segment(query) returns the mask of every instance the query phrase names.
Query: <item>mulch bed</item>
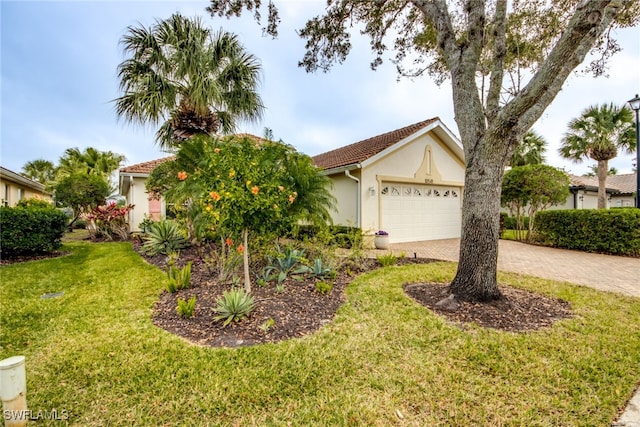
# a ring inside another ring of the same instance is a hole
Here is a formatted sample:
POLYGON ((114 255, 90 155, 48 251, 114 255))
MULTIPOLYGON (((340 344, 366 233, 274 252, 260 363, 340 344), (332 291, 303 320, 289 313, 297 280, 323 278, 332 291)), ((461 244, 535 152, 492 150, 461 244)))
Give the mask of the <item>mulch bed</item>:
MULTIPOLYGON (((238 347, 285 340, 311 334, 330 322, 345 299, 345 288, 357 275, 380 267, 378 260, 366 259, 360 265, 342 269, 332 281, 334 287, 328 294, 320 294, 315 287, 317 279, 310 278, 298 279, 290 277, 283 282, 284 290, 280 293, 272 282, 264 287, 252 284, 252 294, 257 303, 254 311, 246 318, 239 322, 233 322, 225 327, 220 321, 215 321, 214 307, 224 291, 232 288, 230 283, 221 284, 209 273, 204 262, 194 249, 181 250, 179 265, 193 261, 191 287, 173 294, 163 291, 153 309, 153 321, 157 326, 199 345, 215 347, 238 347), (197 299, 195 313, 191 318, 181 317, 176 311, 178 297, 186 300, 195 295, 197 299), (273 318, 273 326, 267 329, 263 326, 273 318)), ((572 313, 569 302, 506 286, 500 287, 505 299, 486 303, 459 302, 456 311, 443 310, 435 304, 447 296, 447 286, 439 284, 408 284, 403 288, 409 296, 435 313, 464 328, 466 324, 474 323, 483 327, 512 332, 523 332, 549 327, 558 320, 571 317, 572 313)), ((161 255, 150 257, 140 254, 148 262, 166 271, 166 256, 161 255)), ((25 261, 63 255, 65 253, 56 253, 48 256, 24 257, 8 260, 2 260, 2 264, 25 261)), ((430 259, 402 258, 398 264, 428 263, 436 261, 430 259)), ((133 242, 135 249, 139 251, 139 243, 133 242)))
MULTIPOLYGON (((316 279, 297 280, 289 277, 284 283, 284 291, 279 293, 273 283, 266 287, 252 286, 252 294, 259 304, 248 318, 224 327, 221 322, 216 322, 213 308, 224 291, 231 288, 230 284, 218 284, 207 272, 201 260, 193 251, 182 252, 181 262, 193 261, 191 288, 172 294, 164 291, 154 309, 153 320, 156 325, 197 344, 216 347, 237 347, 284 340, 303 336, 314 332, 329 322, 345 299, 344 290, 357 274, 381 267, 376 260, 366 260, 357 268, 351 267, 352 275, 340 270, 330 294, 322 295, 315 290, 316 279), (176 313, 177 297, 187 300, 194 295, 197 299, 195 314, 192 318, 181 317, 176 313), (266 331, 260 327, 273 318, 273 327, 266 331)), ((506 286, 501 287, 505 299, 486 303, 476 303, 460 302, 457 311, 442 310, 435 304, 447 296, 447 285, 411 284, 405 286, 405 292, 414 299, 451 322, 462 325, 474 323, 484 327, 513 332, 524 332, 552 326, 555 321, 573 316, 569 304, 565 301, 506 286)), ((146 260, 161 268, 166 269, 166 256, 157 256, 146 260)), ((402 258, 398 264, 428 263, 436 261, 430 259, 402 258)))
POLYGON ((48 253, 35 255, 31 255, 17 256, 9 258, 4 258, 0 259, 0 266, 8 265, 16 263, 20 263, 30 261, 40 260, 44 259, 55 258, 69 254, 69 252, 61 251, 55 251, 48 253))
POLYGON ((559 320, 572 317, 571 305, 566 301, 545 296, 524 290, 506 286, 500 288, 504 298, 499 300, 484 303, 458 302, 458 307, 454 312, 439 307, 435 305, 449 295, 447 285, 425 284, 412 284, 404 287, 406 293, 424 306, 444 317, 449 321, 463 326, 469 323, 474 323, 483 327, 512 332, 525 332, 549 327, 559 320))

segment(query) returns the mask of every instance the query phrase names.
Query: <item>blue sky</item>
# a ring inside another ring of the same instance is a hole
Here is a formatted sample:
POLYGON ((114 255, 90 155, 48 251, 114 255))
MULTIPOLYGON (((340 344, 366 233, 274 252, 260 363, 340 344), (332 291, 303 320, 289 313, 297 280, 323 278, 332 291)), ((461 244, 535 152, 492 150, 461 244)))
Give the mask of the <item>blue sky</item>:
MULTIPOLYGON (((241 131, 262 135, 264 127, 272 128, 275 137, 295 146, 302 152, 313 155, 436 116, 456 133, 449 83, 437 86, 427 78, 397 81, 394 65, 388 61, 375 73, 368 68, 372 57, 366 39, 356 35, 352 52, 345 64, 336 66, 328 73, 307 74, 296 65, 304 54, 304 43, 295 33, 307 19, 322 12, 324 1, 279 1, 282 23, 278 40, 262 37, 260 27, 247 15, 239 19, 212 18, 205 12, 208 1, 12 1, 0 0, 1 54, 1 116, 0 165, 18 172, 27 161, 42 158, 56 162, 65 149, 92 147, 124 154, 128 165, 166 156, 154 144, 155 129, 131 125, 117 119, 111 100, 119 96, 116 67, 125 58, 118 42, 128 26, 141 23, 147 26, 178 11, 187 16, 199 16, 213 29, 221 28, 238 34, 246 49, 261 60, 263 71, 261 93, 267 110, 263 121, 259 125, 243 126, 241 131)), ((577 164, 561 159, 556 153, 567 123, 589 105, 613 102, 621 105, 640 91, 640 28, 617 30, 622 49, 610 63, 609 77, 595 79, 589 76, 572 76, 553 103, 533 128, 549 141, 547 162, 576 174, 584 173, 591 162, 577 164)), ((631 172, 633 155, 622 155, 610 163, 622 173, 631 172)))

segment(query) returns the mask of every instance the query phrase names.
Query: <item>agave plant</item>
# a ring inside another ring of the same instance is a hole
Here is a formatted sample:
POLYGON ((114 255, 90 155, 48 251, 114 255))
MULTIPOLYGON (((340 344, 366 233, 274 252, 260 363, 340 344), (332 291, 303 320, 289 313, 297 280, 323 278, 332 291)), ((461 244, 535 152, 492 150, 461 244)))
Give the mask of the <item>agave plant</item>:
POLYGON ((242 289, 231 289, 233 290, 223 292, 223 297, 217 301, 217 305, 214 311, 219 314, 215 318, 216 321, 224 320, 223 326, 226 326, 233 321, 238 322, 251 313, 255 307, 255 302, 252 296, 242 289))
POLYGON ((145 242, 142 248, 145 253, 152 256, 159 254, 168 254, 179 250, 188 246, 188 243, 181 228, 176 222, 169 220, 163 220, 152 225, 145 237, 145 242))

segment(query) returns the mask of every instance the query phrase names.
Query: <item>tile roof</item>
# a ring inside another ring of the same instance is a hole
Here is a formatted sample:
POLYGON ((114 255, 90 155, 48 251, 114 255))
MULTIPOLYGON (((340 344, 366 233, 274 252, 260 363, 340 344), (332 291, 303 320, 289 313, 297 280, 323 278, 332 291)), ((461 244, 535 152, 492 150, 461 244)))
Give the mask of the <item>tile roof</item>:
MULTIPOLYGON (((119 170, 122 173, 145 174, 150 174, 156 167, 165 162, 170 160, 174 160, 177 156, 174 155, 159 159, 153 160, 132 165, 124 167, 119 170)), ((254 140, 259 143, 262 143, 266 141, 265 139, 251 134, 244 133, 232 135, 239 138, 250 138, 254 140)))
POLYGON ((176 155, 163 158, 145 162, 132 165, 124 167, 120 169, 120 173, 148 174, 150 174, 156 167, 165 162, 176 158, 176 155))
POLYGON ((360 163, 370 158, 407 137, 417 132, 421 129, 439 120, 440 118, 436 117, 431 119, 420 122, 389 132, 376 136, 336 149, 314 156, 313 160, 317 167, 324 169, 331 169, 354 164, 360 163))
MULTIPOLYGON (((622 175, 609 175, 607 178, 606 188, 615 192, 619 192, 623 194, 633 194, 636 190, 636 174, 626 174, 622 175)), ((570 179, 570 186, 592 188, 597 189, 599 185, 597 177, 581 176, 569 175, 570 179)))
POLYGON ((617 188, 622 193, 627 194, 631 194, 635 192, 637 183, 636 180, 636 173, 630 174, 614 175, 608 176, 607 180, 608 186, 610 185, 617 188))

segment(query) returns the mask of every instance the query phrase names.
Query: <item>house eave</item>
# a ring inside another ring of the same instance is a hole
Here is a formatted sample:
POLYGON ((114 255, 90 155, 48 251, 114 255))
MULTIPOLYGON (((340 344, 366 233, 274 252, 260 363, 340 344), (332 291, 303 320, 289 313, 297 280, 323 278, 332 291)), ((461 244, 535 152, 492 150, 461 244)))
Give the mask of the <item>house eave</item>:
POLYGON ((27 178, 14 172, 10 170, 0 166, 0 175, 7 180, 11 180, 18 183, 23 185, 31 189, 42 193, 47 195, 51 194, 45 191, 45 186, 40 183, 27 178))
MULTIPOLYGON (((569 191, 583 191, 598 192, 598 187, 582 185, 570 185, 569 189, 571 190, 569 191)), ((620 190, 610 188, 606 188, 606 193, 611 194, 619 195, 624 194, 619 191, 620 190)))
POLYGON ((361 163, 355 163, 353 164, 347 165, 329 169, 323 170, 320 171, 320 173, 327 176, 342 173, 353 170, 359 169, 363 168, 361 163))

